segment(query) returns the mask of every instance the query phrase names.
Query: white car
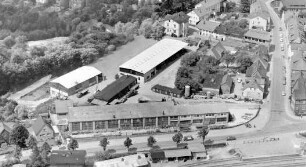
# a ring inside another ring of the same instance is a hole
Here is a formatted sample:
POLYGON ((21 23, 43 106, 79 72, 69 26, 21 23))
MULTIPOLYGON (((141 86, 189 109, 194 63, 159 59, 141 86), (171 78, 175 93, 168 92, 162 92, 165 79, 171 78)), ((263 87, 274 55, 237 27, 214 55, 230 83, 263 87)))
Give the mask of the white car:
POLYGON ((280 38, 280 42, 283 42, 283 38, 280 38))
POLYGON ((282 91, 282 96, 286 96, 286 95, 285 91, 282 91))
POLYGON ((242 82, 242 79, 241 78, 237 78, 237 82, 240 83, 242 82))

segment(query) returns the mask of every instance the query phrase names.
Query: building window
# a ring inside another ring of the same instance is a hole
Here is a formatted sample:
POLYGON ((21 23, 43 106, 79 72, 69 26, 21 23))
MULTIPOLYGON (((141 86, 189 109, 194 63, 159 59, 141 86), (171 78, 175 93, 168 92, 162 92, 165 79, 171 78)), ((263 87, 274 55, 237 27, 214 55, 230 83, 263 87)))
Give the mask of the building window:
POLYGON ((95 124, 95 129, 105 129, 105 121, 96 121, 95 124))
POLYGON ((160 127, 164 127, 168 125, 168 117, 159 117, 158 120, 158 126, 160 127))
POLYGON ((111 129, 115 128, 118 128, 118 120, 109 120, 108 123, 108 128, 113 128, 111 129))
POLYGON ((176 25, 174 23, 174 28, 176 28, 176 25))
POLYGON ((137 118, 139 119, 133 119, 133 127, 143 127, 143 119, 141 118, 137 118))
POLYGON ((145 118, 145 126, 152 127, 152 126, 156 126, 156 118, 145 118))
POLYGON ((70 131, 79 131, 80 129, 80 122, 72 122, 72 130, 70 131))
POLYGON ((221 117, 223 118, 217 118, 217 122, 224 122, 228 119, 225 117, 221 117))
POLYGON ((89 121, 87 122, 82 122, 82 130, 93 130, 93 122, 89 121))

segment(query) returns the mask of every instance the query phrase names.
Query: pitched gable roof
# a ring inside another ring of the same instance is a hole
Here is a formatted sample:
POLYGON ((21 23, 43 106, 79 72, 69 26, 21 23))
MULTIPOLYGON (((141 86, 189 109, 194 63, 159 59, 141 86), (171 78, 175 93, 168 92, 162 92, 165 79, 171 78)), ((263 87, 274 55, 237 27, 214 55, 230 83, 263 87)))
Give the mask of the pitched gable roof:
POLYGON ((306 71, 306 52, 305 52, 298 50, 299 51, 295 51, 293 56, 292 59, 292 70, 295 71, 306 71))
POLYGON ((255 38, 263 40, 270 41, 270 33, 265 31, 253 29, 250 29, 250 30, 246 32, 244 36, 249 37, 255 38))
POLYGON ((231 87, 231 86, 233 82, 232 76, 231 78, 227 73, 226 75, 224 75, 221 82, 221 86, 226 85, 230 87, 231 87))
POLYGON ((190 17, 183 12, 178 12, 180 13, 176 13, 172 15, 166 15, 165 18, 167 20, 172 20, 180 24, 183 23, 187 23, 189 18, 190 17))
POLYGON ((216 29, 220 24, 220 22, 211 21, 201 20, 196 26, 198 29, 206 31, 214 32, 216 29))
POLYGON ((13 131, 12 130, 10 127, 3 122, 0 122, 0 134, 5 130, 9 132, 13 131))
POLYGON ((214 46, 213 47, 211 50, 214 55, 215 58, 219 60, 220 59, 222 58, 222 53, 226 51, 226 50, 222 44, 223 43, 219 42, 214 46))
POLYGON ((47 126, 51 129, 52 129, 51 125, 46 122, 40 115, 35 121, 33 125, 32 125, 35 135, 38 135, 45 126, 47 126))
POLYGON ((265 60, 264 60, 263 56, 259 55, 258 55, 254 62, 257 63, 261 63, 261 64, 264 68, 266 71, 268 68, 269 63, 265 60))
POLYGON ((293 96, 294 96, 296 100, 306 100, 306 77, 305 79, 303 74, 302 73, 298 79, 296 84, 297 84, 295 89, 293 91, 293 96))
POLYGON ((266 77, 266 74, 267 72, 263 65, 259 62, 261 61, 257 61, 251 65, 247 70, 246 73, 246 77, 249 77, 262 78, 266 77))
POLYGON ((262 12, 258 12, 250 14, 249 18, 252 19, 258 17, 260 17, 266 20, 269 20, 270 18, 270 16, 268 12, 264 11, 262 12))
POLYGON ((263 87, 260 86, 254 78, 253 80, 252 80, 243 87, 243 91, 247 89, 248 88, 252 88, 261 90, 263 92, 264 91, 263 87))

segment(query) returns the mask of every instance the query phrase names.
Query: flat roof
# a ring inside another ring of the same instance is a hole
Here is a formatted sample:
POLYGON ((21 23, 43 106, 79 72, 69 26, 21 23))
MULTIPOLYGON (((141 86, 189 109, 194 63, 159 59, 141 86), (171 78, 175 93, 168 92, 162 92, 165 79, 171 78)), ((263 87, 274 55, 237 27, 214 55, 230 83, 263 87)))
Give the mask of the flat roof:
POLYGON ((100 74, 102 74, 102 72, 95 68, 90 66, 83 66, 79 68, 57 78, 51 81, 51 82, 60 84, 66 88, 71 88, 77 85, 78 84, 83 82, 100 74))
POLYGON ((191 156, 191 151, 188 149, 179 149, 175 150, 163 150, 166 158, 179 157, 186 157, 191 156))
POLYGON ((114 97, 127 87, 133 83, 137 81, 137 78, 136 78, 132 76, 124 75, 109 85, 101 91, 96 93, 94 96, 95 100, 96 99, 102 100, 108 102, 114 97))
POLYGON ((121 65, 120 68, 123 68, 133 70, 144 74, 148 72, 167 59, 188 45, 187 43, 178 40, 170 39, 167 38, 160 41, 151 47, 145 50, 133 58, 121 65))
POLYGON ((260 30, 250 29, 244 36, 255 38, 268 41, 270 40, 270 34, 268 32, 260 30))
POLYGON ((167 116, 193 115, 212 113, 225 113, 229 112, 229 107, 225 104, 219 105, 221 104, 201 104, 189 105, 187 104, 175 105, 171 102, 154 102, 150 103, 146 103, 126 104, 115 105, 95 106, 70 107, 68 116, 69 122, 95 121, 106 120, 118 119, 145 118, 167 116))

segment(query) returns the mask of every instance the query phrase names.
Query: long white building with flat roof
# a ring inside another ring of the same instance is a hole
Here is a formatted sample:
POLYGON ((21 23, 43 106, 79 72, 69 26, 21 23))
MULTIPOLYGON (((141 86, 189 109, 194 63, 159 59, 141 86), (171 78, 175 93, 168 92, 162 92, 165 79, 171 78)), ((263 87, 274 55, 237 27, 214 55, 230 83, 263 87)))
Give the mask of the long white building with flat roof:
POLYGON ((158 74, 160 70, 164 68, 164 66, 176 59, 177 57, 181 55, 180 53, 183 49, 185 47, 189 44, 186 43, 178 40, 170 39, 164 39, 162 40, 151 47, 147 49, 128 61, 123 64, 119 67, 119 70, 122 75, 131 75, 137 78, 141 82, 147 82, 157 74, 158 74))

